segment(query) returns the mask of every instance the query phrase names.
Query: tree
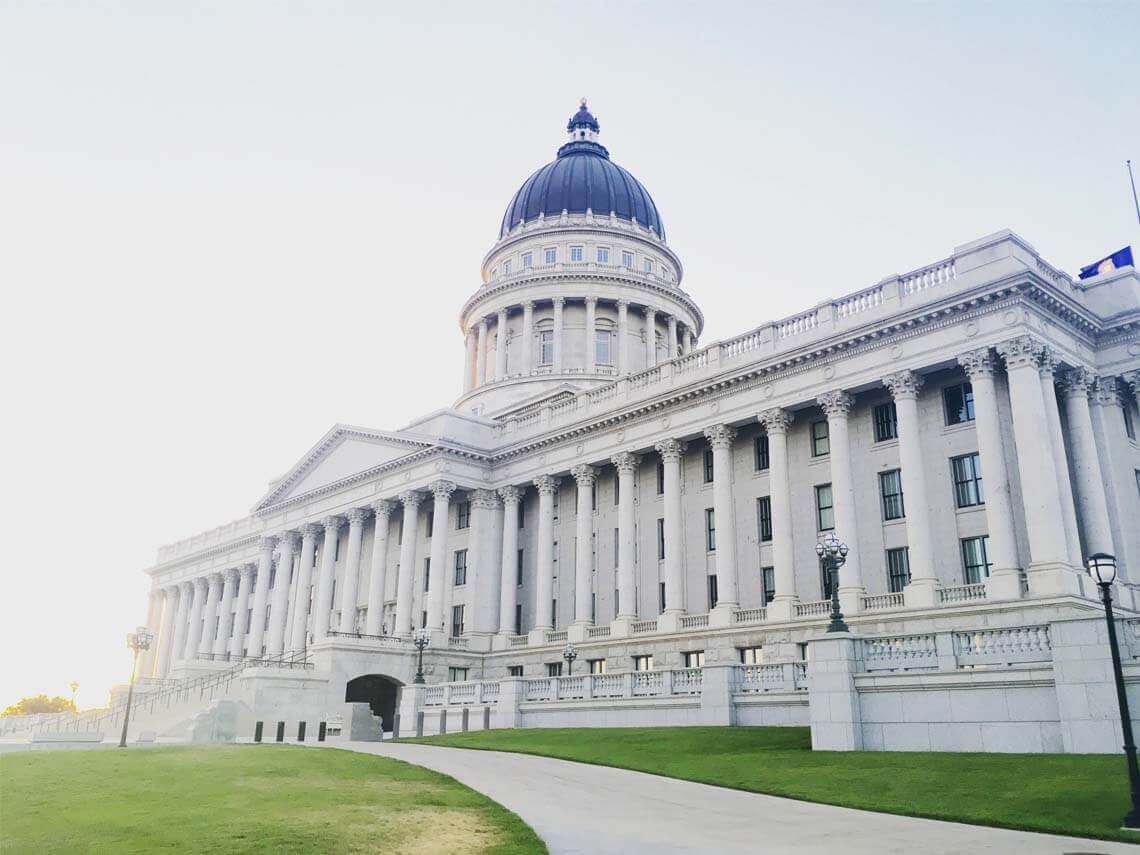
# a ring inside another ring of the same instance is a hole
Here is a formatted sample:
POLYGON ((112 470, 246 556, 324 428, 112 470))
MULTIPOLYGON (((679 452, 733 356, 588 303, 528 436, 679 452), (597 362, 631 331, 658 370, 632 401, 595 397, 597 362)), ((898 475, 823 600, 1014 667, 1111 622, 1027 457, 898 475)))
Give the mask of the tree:
POLYGON ((76 712, 76 706, 73 700, 58 696, 48 698, 44 693, 35 696, 22 698, 17 702, 0 712, 0 717, 7 716, 15 716, 43 713, 76 712))

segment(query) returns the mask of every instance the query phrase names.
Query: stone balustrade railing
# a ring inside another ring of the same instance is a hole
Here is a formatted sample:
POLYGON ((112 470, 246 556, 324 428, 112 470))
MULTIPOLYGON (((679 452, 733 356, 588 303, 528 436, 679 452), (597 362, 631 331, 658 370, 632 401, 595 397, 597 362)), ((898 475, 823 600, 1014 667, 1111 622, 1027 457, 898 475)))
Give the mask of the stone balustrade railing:
POLYGON ((763 607, 736 610, 733 615, 733 619, 736 624, 752 624, 764 622, 767 618, 767 609, 763 607))
POLYGON ((683 629, 692 629, 707 628, 709 625, 709 614, 702 614, 700 615, 685 615, 680 618, 680 627, 683 629))
POLYGON ((467 681, 429 685, 423 688, 423 706, 475 705, 497 703, 500 691, 500 684, 496 681, 467 681))
POLYGON ((656 618, 650 620, 636 621, 631 624, 630 632, 635 635, 653 633, 657 632, 658 623, 656 618))
POLYGON ((777 664, 742 665, 737 667, 737 679, 740 693, 791 692, 806 689, 806 670, 802 671, 798 680, 796 666, 804 664, 788 662, 777 664))
POLYGON ((831 607, 830 599, 825 600, 810 601, 797 603, 795 607, 795 617, 819 617, 829 615, 831 607))
POLYGON ((1052 657, 1050 633, 1048 626, 1033 626, 1007 629, 993 629, 954 633, 954 651, 959 667, 988 666, 1050 661, 1052 657))
POLYGON ((548 702, 597 698, 630 698, 692 696, 701 694, 704 680, 704 668, 684 668, 616 673, 572 675, 523 680, 522 701, 529 703, 548 702))
POLYGON ((938 668, 938 655, 935 637, 932 633, 923 635, 895 636, 863 639, 861 643, 864 668, 867 672, 880 671, 899 671, 934 670, 938 668))
POLYGON ((949 603, 966 602, 984 600, 986 596, 985 583, 975 583, 956 586, 939 588, 939 603, 949 603))
POLYGON ((862 606, 865 611, 872 611, 895 608, 900 608, 904 606, 904 594, 900 592, 889 593, 876 595, 870 595, 862 597, 862 606))
POLYGON ((860 652, 864 671, 868 673, 926 671, 1008 667, 1012 665, 1051 662, 1052 650, 1048 626, 998 628, 865 638, 860 640, 860 652))

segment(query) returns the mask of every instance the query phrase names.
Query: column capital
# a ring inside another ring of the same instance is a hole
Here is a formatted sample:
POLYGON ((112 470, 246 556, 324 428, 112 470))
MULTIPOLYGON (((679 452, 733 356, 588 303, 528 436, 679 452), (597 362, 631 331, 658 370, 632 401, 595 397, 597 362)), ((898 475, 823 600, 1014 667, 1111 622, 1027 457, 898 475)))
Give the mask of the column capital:
POLYGON ((243 580, 248 579, 252 580, 253 577, 257 569, 257 565, 253 563, 247 563, 240 566, 238 569, 240 576, 243 580))
POLYGON ((552 304, 555 309, 560 310, 562 309, 565 303, 565 298, 560 296, 552 297, 552 304))
POLYGON ((703 433, 710 445, 714 448, 730 448, 732 443, 736 436, 736 429, 724 424, 718 424, 705 429, 703 433))
POLYGON ((1078 366, 1062 372, 1061 377, 1061 386, 1066 397, 1087 397, 1096 379, 1094 373, 1087 368, 1078 366))
POLYGON ((982 347, 957 355, 957 361, 971 381, 978 378, 992 377, 996 367, 996 361, 988 347, 982 347))
POLYGON ((283 554, 289 554, 296 550, 298 543, 297 532, 291 530, 282 532, 278 536, 278 545, 283 554))
POLYGON ((772 408, 760 412, 758 415, 759 422, 764 426, 766 431, 769 435, 785 433, 794 420, 794 414, 781 408, 772 408))
POLYGON ((435 500, 449 500, 451 496, 457 489, 457 485, 453 482, 441 479, 431 483, 428 487, 435 500))
POLYGON ((496 509, 499 505, 499 499, 495 491, 484 489, 476 489, 470 493, 470 499, 472 507, 488 509, 496 509))
POLYGON ((368 514, 367 508, 353 508, 346 512, 345 516, 350 526, 355 525, 362 525, 368 514))
POLYGON ((233 568, 228 568, 222 572, 224 583, 234 583, 238 582, 240 574, 240 568, 235 567, 233 568))
POLYGON ((623 312, 628 310, 629 304, 629 300, 624 298, 618 299, 615 302, 619 312, 623 312))
POLYGON ((388 519, 395 509, 396 502, 389 499, 381 499, 373 502, 371 506, 375 516, 379 519, 388 519))
POLYGON ((526 489, 511 485, 498 488, 498 495, 505 505, 516 505, 521 501, 526 489))
POLYGON ((1041 357, 1044 351, 1044 345, 1032 336, 1024 335, 996 344, 996 349, 1005 362, 1007 370, 1023 367, 1032 367, 1037 368, 1041 357))
POLYGON ((534 479, 533 483, 540 495, 552 495, 558 488, 562 480, 559 476, 543 475, 534 479))
POLYGON ((644 312, 647 318, 652 317, 656 318, 657 310, 653 307, 645 304, 644 308, 644 312))
MULTIPOLYGON (((163 587, 162 590, 165 596, 170 597, 174 596, 175 593, 181 593, 183 590, 183 586, 187 583, 175 583, 163 587)), ((188 591, 188 584, 186 587, 188 591)))
POLYGON ((1125 372, 1122 376, 1123 381, 1131 388, 1134 395, 1140 396, 1140 370, 1135 370, 1133 371, 1125 372))
POLYGON ((1094 400, 1096 404, 1103 406, 1121 406, 1121 399, 1117 380, 1115 376, 1101 376, 1096 378, 1094 400))
POLYGON ((487 317, 483 317, 478 320, 479 331, 482 336, 486 334, 489 322, 487 317))
POLYGON ((318 537, 322 530, 322 527, 315 523, 306 523, 300 527, 299 532, 304 540, 306 538, 312 539, 318 537))
POLYGON ((834 390, 822 394, 817 399, 817 403, 828 418, 846 418, 849 414, 855 400, 853 396, 842 390, 834 390))
POLYGON ((326 535, 337 532, 343 524, 343 518, 337 515, 331 515, 322 519, 321 523, 326 533, 326 535))
POLYGON ((223 581, 223 571, 215 571, 208 574, 206 578, 208 583, 211 587, 216 587, 221 585, 223 581))
POLYGON ((586 464, 581 464, 571 468, 571 475, 580 487, 589 487, 595 483, 597 475, 597 471, 593 466, 586 464))
POLYGON ((916 399, 925 382, 923 377, 910 370, 904 370, 884 377, 882 382, 888 389, 895 400, 906 399, 916 399))
POLYGON ((503 307, 498 310, 497 315, 497 319, 499 323, 505 321, 508 316, 509 312, 509 307, 503 307))
POLYGON ((1042 378, 1053 379, 1057 368, 1061 361, 1055 350, 1051 347, 1045 346, 1042 351, 1038 368, 1042 378))
POLYGON ((636 472, 638 466, 640 462, 640 456, 631 452, 621 452, 611 457, 611 462, 619 472, 636 472))
POLYGON ((679 460, 686 449, 686 444, 675 439, 666 439, 654 445, 655 451, 660 455, 663 460, 679 460))
POLYGON ((263 552, 269 552, 273 551, 277 544, 277 538, 274 536, 262 536, 258 542, 258 549, 263 552))
POLYGON ((193 580, 188 580, 180 582, 177 586, 182 595, 189 596, 193 590, 197 587, 197 579, 193 580))
POLYGON ((526 313, 532 313, 536 303, 532 300, 526 300, 521 303, 522 310, 526 313))
POLYGON ((403 504, 405 511, 410 510, 414 511, 424 499, 424 493, 414 490, 410 490, 404 492, 399 495, 399 501, 403 504))
POLYGON ((587 296, 583 298, 585 304, 589 305, 593 304, 595 307, 599 299, 595 296, 587 296))

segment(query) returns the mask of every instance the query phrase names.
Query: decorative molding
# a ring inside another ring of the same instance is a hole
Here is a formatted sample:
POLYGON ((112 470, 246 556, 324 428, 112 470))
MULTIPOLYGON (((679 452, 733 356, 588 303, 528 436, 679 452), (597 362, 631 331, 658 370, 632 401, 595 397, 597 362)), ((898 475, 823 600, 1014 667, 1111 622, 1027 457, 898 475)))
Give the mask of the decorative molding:
POLYGON ((611 457, 611 462, 619 472, 635 473, 639 466, 641 458, 636 454, 628 452, 621 452, 611 457))
POLYGON ((522 500, 525 490, 517 486, 511 485, 498 488, 498 493, 505 506, 512 506, 516 505, 522 500))
POLYGON ((570 471, 571 475, 574 479, 579 487, 589 487, 596 483, 597 475, 597 471, 593 466, 586 464, 581 464, 573 467, 570 471))
POLYGON ((540 495, 553 495, 558 488, 561 482, 561 478, 549 475, 543 475, 534 479, 533 483, 540 495))
POLYGON ((1043 343, 1031 335, 1022 335, 997 344, 996 349, 1003 359, 1006 365, 1007 371, 1027 367, 1037 368, 1045 348, 1043 343))
POLYGON ((441 479, 433 482, 427 486, 432 494, 435 501, 449 501, 451 496, 457 489, 457 485, 451 481, 441 479))
POLYGON ((895 400, 910 399, 916 399, 925 382, 922 376, 910 370, 905 370, 883 377, 883 383, 888 389, 895 400))
POLYGON ((737 433, 735 429, 725 424, 718 424, 705 429, 703 434, 710 445, 715 449, 730 449, 737 433))
POLYGON ((337 533, 344 523, 343 518, 338 515, 330 515, 323 518, 320 524, 324 529, 326 536, 337 533))
POLYGON ((854 404, 855 400, 853 396, 841 390, 834 390, 823 394, 817 397, 817 403, 829 419, 836 418, 847 418, 854 404))
POLYGON ((958 355, 957 361, 969 378, 973 380, 985 377, 992 377, 996 368, 996 361, 988 347, 983 347, 958 355))
POLYGON ((785 433, 794 421, 794 414, 781 408, 772 408, 759 412, 758 419, 769 435, 785 433))
POLYGON ((496 492, 492 490, 482 489, 477 489, 471 492, 470 499, 472 507, 494 510, 498 508, 500 503, 496 492))
POLYGON ((687 444, 671 438, 661 441, 654 446, 655 451, 660 455, 663 461, 670 461, 679 460, 687 448, 687 444))
POLYGON ((1101 376, 1096 378, 1094 393, 1093 402, 1101 406, 1110 406, 1121 407, 1121 398, 1116 377, 1112 376, 1101 376))
POLYGON ((258 539, 258 549, 262 552, 271 552, 277 547, 277 538, 273 536, 265 536, 258 539))
POLYGON ((377 519, 388 519, 396 508, 396 502, 389 499, 380 499, 373 502, 371 507, 377 519))
POLYGON ((399 500, 404 507, 405 513, 412 511, 414 512, 425 498, 424 494, 415 490, 411 490, 400 493, 399 500))
POLYGON ((367 509, 358 507, 350 509, 346 512, 345 516, 350 526, 362 526, 368 515, 367 509))
POLYGON ((1064 394, 1068 397, 1078 396, 1087 398, 1090 389, 1095 381, 1095 376, 1091 370, 1082 366, 1077 366, 1061 373, 1061 384, 1064 394))
POLYGON ((297 533, 293 531, 283 531, 278 536, 278 545, 282 555, 291 554, 298 548, 298 540, 297 533))
POLYGON ((323 529, 321 526, 315 523, 306 523, 300 527, 299 532, 303 540, 307 539, 314 540, 319 537, 323 529))

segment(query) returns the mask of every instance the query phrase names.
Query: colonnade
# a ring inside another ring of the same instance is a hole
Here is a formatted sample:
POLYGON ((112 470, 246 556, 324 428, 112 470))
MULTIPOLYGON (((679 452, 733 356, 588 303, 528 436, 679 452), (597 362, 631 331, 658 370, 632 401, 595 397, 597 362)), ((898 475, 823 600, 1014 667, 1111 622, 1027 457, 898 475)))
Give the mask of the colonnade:
MULTIPOLYGON (((511 315, 521 313, 522 320, 520 361, 522 369, 510 371, 510 375, 525 375, 540 367, 549 367, 551 373, 558 374, 566 370, 563 315, 566 302, 575 298, 556 297, 549 301, 552 311, 551 360, 543 363, 540 354, 535 352, 536 329, 533 315, 538 301, 528 301, 499 309, 496 314, 479 319, 467 330, 464 369, 464 392, 508 378, 508 345, 507 324, 511 315), (495 331, 495 346, 491 348, 492 324, 495 331)), ((670 358, 679 352, 686 354, 696 347, 695 331, 676 317, 646 304, 635 308, 641 311, 648 333, 644 342, 646 367, 657 365, 656 323, 659 316, 664 319, 666 330, 666 348, 670 358)), ((602 300, 617 306, 616 352, 612 357, 614 371, 619 375, 632 372, 630 316, 631 304, 625 300, 602 300)), ((595 341, 598 298, 587 296, 580 298, 585 310, 584 342, 585 364, 574 368, 588 374, 597 373, 595 341)))
MULTIPOLYGON (((1113 429, 1123 433, 1123 416, 1106 412, 1123 404, 1117 380, 1077 366, 1058 373, 1057 357, 1032 336, 1020 336, 996 345, 967 351, 956 358, 972 385, 977 448, 985 481, 985 511, 992 572, 986 584, 990 599, 1020 598, 1024 570, 1031 592, 1044 595, 1076 593, 1081 555, 1099 551, 1123 554, 1115 540, 1103 457, 1113 429), (1016 459, 1007 459, 995 373, 1004 362, 1016 459), (1019 558, 1009 465, 1017 465, 1028 552, 1027 564, 1019 558), (1068 433, 1063 438, 1055 381, 1061 382, 1068 433)), ((311 637, 357 630, 359 578, 364 525, 369 515, 376 519, 367 594, 366 634, 408 635, 412 630, 419 507, 431 496, 434 521, 426 602, 426 627, 434 633, 445 631, 444 587, 448 572, 446 525, 457 483, 442 480, 259 540, 257 560, 155 590, 148 619, 159 640, 153 671, 164 676, 178 659, 284 653, 305 646, 310 628, 309 587, 313 586, 311 637), (383 627, 390 522, 399 504, 403 523, 393 626, 383 627), (348 526, 337 625, 332 624, 337 539, 348 526)), ((616 620, 638 620, 635 533, 637 519, 635 479, 644 455, 658 454, 663 470, 663 554, 664 613, 675 617, 686 611, 681 462, 691 436, 664 437, 648 449, 617 452, 604 461, 584 460, 568 471, 577 488, 573 623, 582 626, 593 621, 591 540, 595 523, 590 500, 600 465, 615 466, 617 482, 616 620)), ((466 490, 471 503, 469 604, 477 604, 479 617, 468 629, 513 636, 518 593, 516 566, 519 505, 531 485, 538 496, 537 543, 533 564, 535 596, 534 632, 553 629, 555 521, 554 498, 567 473, 554 472, 533 478, 529 484, 466 490)), ((937 606, 939 585, 931 536, 932 501, 924 473, 927 456, 917 408, 924 376, 908 369, 881 378, 894 402, 911 580, 904 590, 907 606, 937 606)), ((865 591, 857 509, 848 421, 855 398, 848 389, 827 389, 810 402, 826 414, 835 527, 850 549, 838 579, 845 610, 858 611, 865 591)), ((796 416, 789 407, 774 407, 755 416, 767 433, 775 597, 767 604, 769 621, 792 618, 798 601, 792 519, 801 510, 793 506, 787 436, 796 416)), ((722 620, 740 605, 736 520, 733 490, 734 425, 717 422, 699 433, 711 448, 716 542, 717 612, 722 620)), ((1125 377, 1136 388, 1140 371, 1125 377)))

